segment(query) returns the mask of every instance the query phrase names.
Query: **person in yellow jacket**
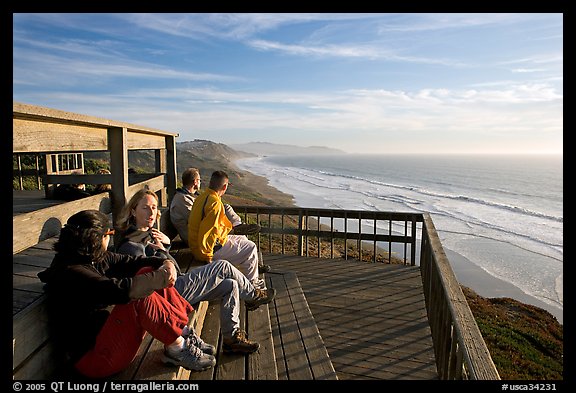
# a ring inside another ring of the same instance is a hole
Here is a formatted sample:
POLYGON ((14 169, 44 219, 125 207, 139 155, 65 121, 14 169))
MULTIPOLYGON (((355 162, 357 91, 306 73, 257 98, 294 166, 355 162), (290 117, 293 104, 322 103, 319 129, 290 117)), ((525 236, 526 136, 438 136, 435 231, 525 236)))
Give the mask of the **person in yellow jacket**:
POLYGON ((257 246, 245 236, 239 235, 229 235, 233 228, 232 224, 227 217, 224 205, 221 199, 229 185, 229 177, 224 171, 216 171, 212 173, 208 188, 202 194, 196 198, 188 219, 188 244, 196 260, 209 263, 215 260, 223 259, 228 261, 240 270, 257 289, 266 289, 264 280, 259 279, 257 246))

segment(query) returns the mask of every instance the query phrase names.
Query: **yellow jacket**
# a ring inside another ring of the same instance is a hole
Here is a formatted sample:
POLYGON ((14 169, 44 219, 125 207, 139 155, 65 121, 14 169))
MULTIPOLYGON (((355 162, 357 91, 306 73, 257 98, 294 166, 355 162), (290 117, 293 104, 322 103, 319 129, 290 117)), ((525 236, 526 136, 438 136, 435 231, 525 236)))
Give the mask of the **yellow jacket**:
POLYGON ((211 261, 214 251, 214 246, 218 243, 223 246, 227 240, 227 236, 232 229, 232 225, 225 213, 225 209, 220 197, 214 190, 207 188, 194 202, 188 221, 188 244, 196 260, 203 261, 211 261))

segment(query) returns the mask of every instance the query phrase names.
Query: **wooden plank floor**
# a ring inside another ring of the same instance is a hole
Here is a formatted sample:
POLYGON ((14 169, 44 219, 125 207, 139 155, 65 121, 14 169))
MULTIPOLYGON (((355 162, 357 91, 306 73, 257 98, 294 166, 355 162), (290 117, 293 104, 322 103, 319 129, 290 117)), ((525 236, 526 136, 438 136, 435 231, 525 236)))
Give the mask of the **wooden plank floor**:
POLYGON ((399 265, 365 263, 351 260, 272 255, 264 255, 265 263, 270 264, 273 270, 268 276, 275 272, 294 272, 298 278, 339 380, 431 380, 438 379, 430 330, 427 319, 419 267, 399 265))

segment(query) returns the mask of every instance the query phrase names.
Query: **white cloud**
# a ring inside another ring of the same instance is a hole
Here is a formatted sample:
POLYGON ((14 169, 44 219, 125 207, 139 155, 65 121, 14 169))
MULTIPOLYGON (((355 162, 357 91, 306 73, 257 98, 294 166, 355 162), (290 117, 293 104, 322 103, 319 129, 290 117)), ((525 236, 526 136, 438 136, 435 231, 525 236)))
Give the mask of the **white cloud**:
POLYGON ((353 147, 357 141, 370 140, 375 149, 391 148, 416 149, 443 144, 445 150, 460 144, 463 149, 487 150, 490 146, 520 150, 540 145, 542 149, 561 150, 563 122, 562 111, 562 96, 549 86, 519 85, 509 89, 477 89, 471 90, 425 89, 415 91, 357 90, 322 92, 261 92, 242 93, 213 89, 143 89, 111 96, 55 95, 43 98, 54 101, 55 108, 128 122, 180 133, 180 141, 201 138, 231 143, 246 141, 249 135, 260 135, 260 139, 288 133, 296 139, 299 134, 310 144, 329 145, 359 152, 360 146, 353 147))
POLYGON ((81 85, 86 83, 85 77, 96 79, 96 84, 102 84, 108 78, 145 78, 149 80, 160 79, 170 79, 182 81, 217 81, 222 82, 239 81, 243 78, 229 75, 183 71, 160 65, 126 59, 114 59, 110 56, 70 58, 23 49, 16 49, 14 53, 14 59, 20 65, 14 69, 14 83, 17 84, 24 80, 26 84, 38 83, 58 86, 65 84, 81 85), (37 63, 44 64, 41 68, 37 67, 37 63))
POLYGON ((563 121, 563 54, 558 39, 558 16, 531 14, 219 14, 14 14, 13 61, 14 100, 179 132, 184 139, 202 138, 225 142, 244 142, 253 134, 268 138, 300 138, 312 144, 358 149, 369 140, 374 149, 394 150, 465 147, 479 149, 490 145, 519 150, 540 146, 545 149, 561 148, 563 121), (530 46, 540 37, 556 37, 550 44, 530 46), (493 40, 504 39, 502 50, 493 40), (173 55, 149 57, 150 53, 173 55), (512 25, 514 34, 505 34, 512 25))
POLYGON ((533 69, 523 68, 520 68, 516 69, 512 69, 512 72, 515 73, 527 73, 540 72, 547 71, 544 69, 533 69))

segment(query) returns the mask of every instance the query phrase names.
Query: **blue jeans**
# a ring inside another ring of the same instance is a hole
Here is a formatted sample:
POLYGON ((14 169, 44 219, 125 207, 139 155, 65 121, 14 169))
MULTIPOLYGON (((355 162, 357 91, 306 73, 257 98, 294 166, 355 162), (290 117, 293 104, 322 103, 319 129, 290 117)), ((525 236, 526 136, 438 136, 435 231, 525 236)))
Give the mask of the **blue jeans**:
POLYGON ((245 276, 234 266, 229 262, 225 260, 216 260, 209 264, 195 268, 189 272, 178 277, 174 286, 181 296, 185 298, 191 304, 199 303, 201 301, 220 301, 220 320, 223 337, 232 337, 233 333, 239 328, 239 320, 240 300, 253 300, 255 295, 255 290, 253 286, 245 276))

